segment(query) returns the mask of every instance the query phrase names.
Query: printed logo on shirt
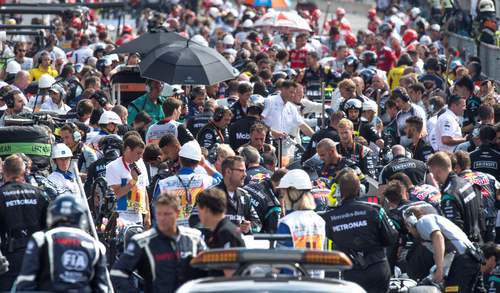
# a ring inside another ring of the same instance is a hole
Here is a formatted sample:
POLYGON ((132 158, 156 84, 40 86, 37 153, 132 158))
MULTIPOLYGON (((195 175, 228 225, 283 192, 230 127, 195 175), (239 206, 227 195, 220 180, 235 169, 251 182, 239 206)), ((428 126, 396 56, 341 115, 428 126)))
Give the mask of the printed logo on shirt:
POLYGON ((88 266, 88 258, 87 256, 84 252, 80 251, 72 250, 68 250, 63 253, 62 257, 62 261, 63 267, 67 269, 68 270, 81 271, 85 270, 88 266))

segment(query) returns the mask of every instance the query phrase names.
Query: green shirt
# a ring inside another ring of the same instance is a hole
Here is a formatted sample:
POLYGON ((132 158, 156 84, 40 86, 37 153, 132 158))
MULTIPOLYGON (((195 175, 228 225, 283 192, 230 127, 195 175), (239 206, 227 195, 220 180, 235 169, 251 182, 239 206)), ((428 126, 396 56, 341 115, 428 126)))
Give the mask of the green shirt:
POLYGON ((146 93, 133 101, 128 107, 128 124, 131 126, 138 112, 144 111, 150 115, 152 119, 152 124, 156 123, 164 118, 164 114, 162 109, 162 105, 166 98, 164 97, 158 97, 158 103, 154 104, 151 100, 148 93, 146 93))

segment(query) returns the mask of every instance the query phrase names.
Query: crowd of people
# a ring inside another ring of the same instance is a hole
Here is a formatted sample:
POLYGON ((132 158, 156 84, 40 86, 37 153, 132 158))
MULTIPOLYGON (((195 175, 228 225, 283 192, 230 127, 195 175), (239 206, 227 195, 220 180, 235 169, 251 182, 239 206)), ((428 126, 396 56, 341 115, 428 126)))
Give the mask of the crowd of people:
MULTIPOLYGON (((298 13, 310 22, 311 32, 293 32, 253 26, 268 9, 244 5, 243 1, 207 0, 194 9, 183 1, 137 14, 136 27, 124 24, 116 41, 94 13, 89 19, 53 17, 54 34, 47 34, 45 47, 38 51, 32 41, 1 42, 1 53, 6 60, 0 88, 0 128, 16 124, 16 119, 46 113, 65 121, 55 126, 42 128, 50 141, 50 164, 40 169, 28 151, 5 155, 1 164, 0 211, 0 291, 12 289, 63 292, 107 292, 112 285, 117 292, 173 292, 187 281, 204 276, 233 276, 234 270, 204 271, 190 267, 190 260, 205 249, 245 247, 245 236, 258 233, 289 234, 291 239, 277 242, 280 247, 343 251, 353 260, 353 268, 343 273, 343 279, 359 284, 368 292, 388 292, 391 278, 408 278, 440 288, 446 292, 496 292, 500 287, 500 222, 497 218, 500 200, 500 99, 497 82, 483 75, 479 57, 461 58, 460 49, 448 47, 438 20, 423 26, 420 9, 398 10, 398 6, 368 10, 368 28, 354 32, 343 8, 336 8, 333 18, 320 25, 320 9, 298 9, 298 13), (112 98, 112 76, 138 66, 144 56, 139 53, 115 54, 112 50, 144 33, 155 30, 176 32, 203 46, 214 47, 239 73, 235 79, 204 86, 169 85, 157 80, 146 80, 144 94, 123 105, 112 98), (142 232, 118 243, 91 237, 92 223, 101 236, 110 233, 117 239, 131 226, 142 232)), ((324 273, 312 272, 313 277, 325 278, 324 273)))

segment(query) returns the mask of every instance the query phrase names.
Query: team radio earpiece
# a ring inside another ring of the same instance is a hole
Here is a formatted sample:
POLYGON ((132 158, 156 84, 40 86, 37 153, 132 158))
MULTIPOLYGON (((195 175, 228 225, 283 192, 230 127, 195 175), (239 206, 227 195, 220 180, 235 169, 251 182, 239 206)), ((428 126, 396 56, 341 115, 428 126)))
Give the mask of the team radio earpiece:
POLYGON ((68 124, 72 129, 72 136, 75 143, 77 143, 81 141, 82 137, 81 132, 80 134, 79 128, 75 125, 77 124, 72 123, 68 123, 68 124))

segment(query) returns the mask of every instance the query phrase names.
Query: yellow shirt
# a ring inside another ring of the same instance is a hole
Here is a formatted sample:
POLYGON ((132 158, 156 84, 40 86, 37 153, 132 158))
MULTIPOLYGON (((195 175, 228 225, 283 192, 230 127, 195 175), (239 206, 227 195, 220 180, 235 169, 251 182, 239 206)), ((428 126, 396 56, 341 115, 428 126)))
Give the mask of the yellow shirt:
POLYGON ((392 68, 389 72, 388 76, 388 80, 391 91, 395 89, 395 88, 399 86, 399 81, 404 71, 407 66, 405 65, 400 65, 402 66, 392 68))
POLYGON ((31 69, 29 72, 30 77, 33 81, 37 81, 43 74, 48 74, 55 78, 56 77, 59 75, 57 71, 51 67, 49 66, 47 71, 43 70, 39 65, 39 67, 31 69))

